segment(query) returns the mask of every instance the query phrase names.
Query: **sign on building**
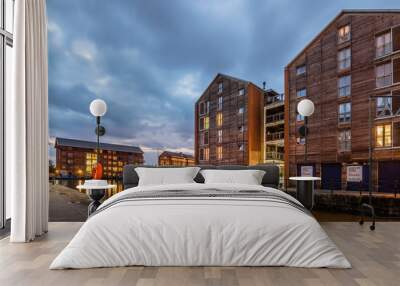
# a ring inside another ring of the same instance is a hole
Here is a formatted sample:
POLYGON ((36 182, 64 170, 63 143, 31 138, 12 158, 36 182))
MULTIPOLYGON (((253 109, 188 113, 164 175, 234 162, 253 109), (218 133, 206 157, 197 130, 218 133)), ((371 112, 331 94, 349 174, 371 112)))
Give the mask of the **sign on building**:
POLYGON ((301 176, 304 177, 312 177, 313 175, 313 166, 301 166, 301 176))
POLYGON ((361 166, 347 166, 347 182, 361 182, 363 179, 363 167, 361 166))

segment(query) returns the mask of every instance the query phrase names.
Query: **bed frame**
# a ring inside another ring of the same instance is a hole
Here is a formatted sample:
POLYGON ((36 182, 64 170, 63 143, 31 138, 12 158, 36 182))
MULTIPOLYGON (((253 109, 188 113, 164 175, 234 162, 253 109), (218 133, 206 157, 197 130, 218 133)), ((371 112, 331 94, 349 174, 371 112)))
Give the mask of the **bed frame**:
MULTIPOLYGON (((248 169, 262 170, 266 171, 262 181, 262 185, 267 187, 278 188, 279 184, 279 166, 272 164, 260 164, 258 165, 249 166, 233 165, 223 165, 219 166, 209 165, 198 165, 202 170, 209 169, 234 170, 250 170, 248 169)), ((136 165, 125 165, 123 169, 123 186, 124 190, 130 188, 138 186, 139 179, 138 175, 135 170, 136 167, 139 167, 136 165)), ((204 179, 202 175, 198 173, 194 180, 198 183, 204 183, 204 179)), ((154 166, 140 166, 141 167, 150 167, 154 168, 154 166)), ((156 168, 163 168, 162 166, 156 168)), ((165 167, 171 167, 170 165, 165 167)))

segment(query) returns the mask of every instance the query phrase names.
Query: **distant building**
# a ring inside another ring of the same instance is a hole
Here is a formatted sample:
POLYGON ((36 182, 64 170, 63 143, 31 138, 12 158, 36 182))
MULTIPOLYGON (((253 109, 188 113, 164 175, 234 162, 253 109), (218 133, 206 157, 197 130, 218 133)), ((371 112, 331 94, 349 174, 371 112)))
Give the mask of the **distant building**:
POLYGON ((373 159, 372 170, 373 187, 375 191, 393 191, 400 188, 400 21, 400 10, 343 10, 285 67, 285 132, 286 177, 300 175, 304 172, 322 177, 321 184, 322 189, 368 189, 369 176, 369 147, 370 141, 372 146, 371 153, 373 159), (304 160, 304 139, 299 132, 299 128, 304 125, 303 117, 296 112, 297 103, 304 98, 312 100, 315 105, 315 112, 309 119, 307 140, 308 152, 307 161, 304 160), (371 128, 368 126, 371 115, 371 128))
POLYGON ((209 164, 222 165, 226 164, 245 165, 251 165, 263 162, 263 121, 264 99, 264 90, 252 83, 248 81, 221 74, 217 75, 200 97, 195 104, 195 160, 196 164, 209 164))
MULTIPOLYGON (((56 176, 81 177, 90 177, 97 162, 96 148, 97 144, 96 142, 92 142, 65 138, 56 138, 55 142, 56 154, 56 176)), ((104 143, 100 143, 100 161, 103 166, 103 176, 106 178, 122 177, 122 169, 124 165, 131 164, 140 165, 144 163, 143 151, 138 147, 104 143)))
POLYGON ((264 163, 271 163, 275 164, 279 166, 282 179, 283 179, 284 163, 284 94, 280 94, 273 90, 271 89, 265 91, 264 104, 264 163))
POLYGON ((158 161, 159 166, 191 166, 195 165, 194 156, 189 154, 181 153, 183 152, 177 152, 165 151, 160 154, 158 161))

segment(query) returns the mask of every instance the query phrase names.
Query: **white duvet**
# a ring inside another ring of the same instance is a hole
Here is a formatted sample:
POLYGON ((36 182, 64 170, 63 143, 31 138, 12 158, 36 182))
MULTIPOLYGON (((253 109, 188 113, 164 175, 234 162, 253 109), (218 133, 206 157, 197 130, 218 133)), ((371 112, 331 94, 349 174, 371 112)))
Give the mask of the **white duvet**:
MULTIPOLYGON (((165 198, 136 201, 125 201, 111 206, 88 219, 72 240, 51 264, 50 269, 106 267, 135 265, 156 266, 280 266, 350 268, 350 264, 344 256, 313 217, 289 205, 254 199, 236 199, 228 198, 187 198, 182 200, 175 198, 165 198)), ((198 190, 213 188, 234 190, 247 189, 254 189, 281 194, 294 201, 292 197, 276 189, 253 185, 209 184, 193 184, 136 187, 126 190, 110 198, 102 204, 100 208, 116 200, 121 196, 130 192, 139 192, 153 190, 198 190)))

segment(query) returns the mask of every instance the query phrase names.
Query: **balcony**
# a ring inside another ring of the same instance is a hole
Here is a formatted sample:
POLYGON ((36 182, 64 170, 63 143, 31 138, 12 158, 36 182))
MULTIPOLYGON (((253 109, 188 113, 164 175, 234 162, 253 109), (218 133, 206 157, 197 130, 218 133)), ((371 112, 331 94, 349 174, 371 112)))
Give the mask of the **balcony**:
POLYGON ((284 94, 277 94, 279 95, 272 96, 268 96, 267 98, 267 102, 265 108, 266 109, 271 109, 284 104, 284 94))
POLYGON ((284 139, 284 131, 279 131, 281 132, 278 132, 267 134, 266 139, 266 141, 271 141, 280 140, 284 139))
POLYGON ((284 123, 284 112, 281 112, 279 113, 268 115, 265 117, 265 125, 268 126, 272 126, 282 124, 284 123))
POLYGON ((284 160, 284 153, 276 152, 272 151, 268 152, 268 150, 265 154, 265 159, 268 160, 284 160))

